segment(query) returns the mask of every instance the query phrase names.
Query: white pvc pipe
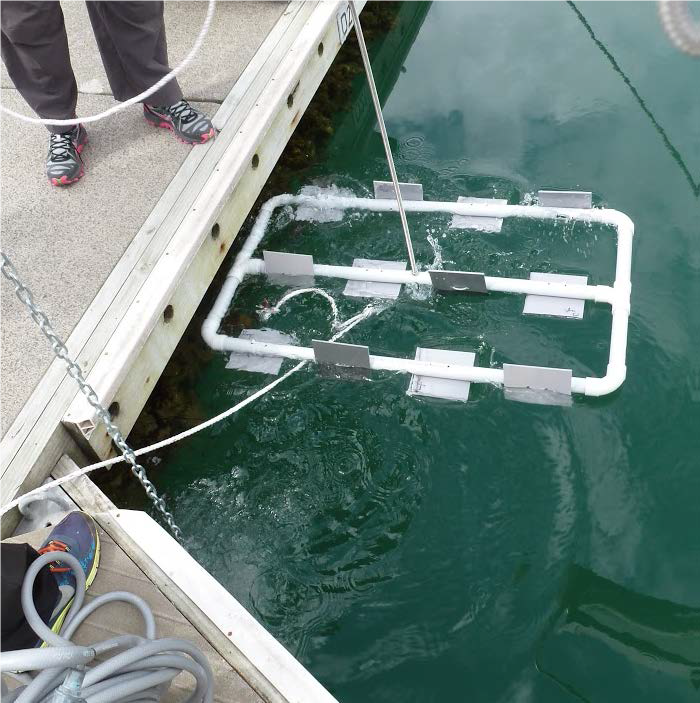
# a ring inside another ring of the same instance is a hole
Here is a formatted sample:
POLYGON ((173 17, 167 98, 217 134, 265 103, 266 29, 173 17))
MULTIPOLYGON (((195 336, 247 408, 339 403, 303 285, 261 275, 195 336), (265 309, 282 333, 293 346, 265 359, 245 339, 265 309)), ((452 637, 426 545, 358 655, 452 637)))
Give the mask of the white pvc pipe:
MULTIPOLYGON (((617 260, 614 286, 585 286, 485 276, 486 288, 492 291, 584 299, 610 304, 612 309, 611 337, 607 374, 602 378, 572 378, 572 391, 592 396, 606 395, 617 389, 625 379, 628 318, 630 310, 632 244, 635 226, 623 212, 607 209, 586 209, 476 203, 404 201, 406 212, 442 213, 478 217, 503 218, 514 217, 549 220, 562 219, 613 225, 617 231, 617 260)), ((250 259, 263 238, 272 214, 277 207, 288 205, 304 205, 320 209, 345 209, 389 212, 398 210, 396 200, 345 197, 334 195, 309 196, 285 194, 273 197, 263 205, 249 237, 238 255, 214 304, 202 327, 202 336, 212 349, 224 351, 246 350, 246 353, 281 356, 288 358, 313 360, 313 350, 289 345, 269 345, 241 340, 217 333, 239 285, 246 275, 265 273, 264 261, 250 259)), ((503 370, 474 367, 460 367, 401 359, 370 356, 371 368, 412 373, 474 382, 503 383, 503 370)), ((415 276, 405 271, 322 265, 314 264, 315 275, 378 282, 431 284, 429 275, 424 271, 415 276)))
MULTIPOLYGON (((521 279, 493 277, 485 276, 486 287, 489 291, 591 300, 597 302, 612 304, 616 299, 614 288, 607 286, 593 286, 521 279)), ((431 286, 431 279, 428 272, 422 272, 414 276, 411 272, 388 269, 375 269, 356 267, 314 264, 313 271, 316 276, 362 281, 401 284, 414 283, 431 286)), ((263 260, 251 259, 245 270, 250 274, 265 274, 267 269, 263 260)))
MULTIPOLYGON (((376 355, 370 355, 370 369, 404 373, 452 380, 503 385, 503 370, 490 368, 433 362, 419 361, 409 359, 376 355)), ((271 356, 302 361, 315 361, 315 354, 313 348, 282 344, 269 343, 237 338, 225 337, 222 341, 223 350, 231 352, 261 356, 271 356)), ((586 378, 573 378, 572 385, 573 392, 583 392, 586 378)))

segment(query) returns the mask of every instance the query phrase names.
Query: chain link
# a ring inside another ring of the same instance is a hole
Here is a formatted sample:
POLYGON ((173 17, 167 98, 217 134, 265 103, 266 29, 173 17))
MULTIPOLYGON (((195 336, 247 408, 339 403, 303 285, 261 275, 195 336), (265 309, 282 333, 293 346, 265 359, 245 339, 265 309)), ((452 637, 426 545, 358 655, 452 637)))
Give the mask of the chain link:
POLYGON ((129 464, 132 472, 139 481, 150 499, 160 513, 175 537, 181 541, 181 530, 175 523, 172 515, 167 509, 164 499, 158 494, 154 485, 148 478, 144 467, 137 462, 135 453, 129 446, 118 427, 113 423, 110 413, 100 402, 97 393, 86 380, 80 367, 70 356, 64 343, 54 331, 46 315, 35 303, 31 292, 20 280, 16 270, 4 252, 0 252, 1 268, 3 274, 14 286, 17 297, 27 308, 32 318, 49 342, 56 357, 64 361, 67 367, 67 372, 77 383, 81 391, 105 427, 108 433, 129 464))

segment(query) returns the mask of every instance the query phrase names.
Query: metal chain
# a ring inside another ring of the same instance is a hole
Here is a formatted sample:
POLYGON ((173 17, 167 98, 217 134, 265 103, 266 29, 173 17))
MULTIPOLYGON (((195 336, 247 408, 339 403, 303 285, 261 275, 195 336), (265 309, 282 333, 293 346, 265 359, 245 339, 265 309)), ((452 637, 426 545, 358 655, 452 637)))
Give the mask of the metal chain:
POLYGON ((54 331, 46 315, 35 303, 31 292, 20 280, 16 270, 4 252, 0 252, 1 268, 3 274, 14 286, 17 297, 27 308, 32 318, 49 342, 56 357, 64 361, 67 367, 67 372, 77 383, 81 391, 104 425, 108 433, 129 464, 132 472, 138 480, 176 538, 181 541, 181 530, 175 523, 172 514, 167 510, 164 499, 158 494, 154 485, 148 478, 144 467, 137 462, 135 453, 128 445, 119 429, 113 422, 109 411, 101 404, 98 396, 92 386, 87 382, 79 365, 70 357, 66 346, 54 331))

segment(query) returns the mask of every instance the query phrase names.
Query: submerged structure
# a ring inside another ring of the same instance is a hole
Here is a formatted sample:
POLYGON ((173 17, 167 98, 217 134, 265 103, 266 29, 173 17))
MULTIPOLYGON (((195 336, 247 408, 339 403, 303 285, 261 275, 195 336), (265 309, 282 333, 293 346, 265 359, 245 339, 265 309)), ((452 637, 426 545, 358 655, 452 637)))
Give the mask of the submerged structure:
MULTIPOLYGON (((412 374, 408 392, 422 395, 467 400, 470 382, 501 385, 509 398, 535 402, 562 403, 574 393, 599 397, 614 392, 625 380, 628 318, 630 311, 632 245, 634 229, 632 221, 620 211, 591 207, 591 192, 539 191, 539 205, 509 205, 502 202, 471 198, 457 203, 424 201, 420 184, 398 184, 403 193, 403 204, 396 200, 392 183, 374 182, 375 199, 337 196, 281 195, 269 200, 262 208, 250 235, 237 257, 202 328, 203 338, 212 349, 268 359, 284 358, 364 371, 381 370, 412 374), (607 372, 601 377, 574 377, 571 369, 504 364, 502 368, 474 367, 474 354, 449 350, 418 348, 414 360, 371 355, 368 346, 350 345, 336 341, 315 340, 311 348, 271 341, 269 333, 245 330, 238 339, 219 333, 219 326, 245 276, 261 274, 290 285, 307 285, 317 277, 348 280, 344 295, 396 300, 403 284, 427 285, 437 292, 484 296, 492 293, 525 294, 524 313, 581 319, 586 301, 611 305, 612 318, 607 372), (611 225, 617 233, 617 255, 613 285, 588 285, 586 277, 532 272, 529 280, 491 276, 481 272, 440 270, 406 271, 406 262, 357 259, 352 267, 315 262, 312 255, 264 250, 262 260, 251 257, 262 242, 275 209, 285 206, 304 206, 323 212, 369 211, 380 212, 446 213, 453 216, 452 227, 499 230, 503 219, 511 217, 555 221, 560 219, 611 225)), ((257 370, 271 370, 266 365, 257 370)))

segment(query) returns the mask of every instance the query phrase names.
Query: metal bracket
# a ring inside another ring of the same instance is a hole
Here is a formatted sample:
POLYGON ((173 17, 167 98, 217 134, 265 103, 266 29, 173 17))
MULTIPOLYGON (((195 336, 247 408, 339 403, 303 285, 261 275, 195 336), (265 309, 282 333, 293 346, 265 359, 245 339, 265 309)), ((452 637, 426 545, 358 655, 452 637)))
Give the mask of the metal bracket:
POLYGON ((528 403, 554 405, 571 405, 571 390, 572 370, 546 367, 542 367, 508 364, 503 364, 505 397, 510 400, 514 400, 528 403))
MULTIPOLYGON (((352 297, 366 297, 388 299, 397 299, 401 291, 401 284, 349 280, 346 285, 344 291, 344 295, 352 297)), ((402 270, 406 270, 407 262, 387 261, 356 258, 353 262, 353 267, 375 269, 402 270)))
MULTIPOLYGON (((581 299, 565 298, 551 296, 533 295, 526 295, 523 314, 551 316, 576 319, 583 319, 586 300, 581 299)), ((529 280, 581 285, 587 285, 588 277, 584 276, 531 272, 529 280)))
MULTIPOLYGON (((402 200, 423 201, 423 186, 419 183, 399 183, 399 188, 402 200)), ((396 199, 393 182, 373 181, 375 199, 396 199)))
MULTIPOLYGON (((471 229, 489 233, 500 233, 502 228, 503 218, 481 217, 462 215, 453 215, 450 228, 465 229, 471 229)), ((457 202, 461 203, 488 204, 494 204, 503 205, 507 204, 507 199, 496 199, 459 196, 457 202)))
POLYGON ((434 289, 448 292, 464 292, 471 293, 488 294, 488 290, 485 283, 485 277, 483 273, 439 270, 428 270, 430 276, 432 285, 434 289))
MULTIPOLYGON (((470 389, 470 382, 424 376, 412 375, 407 392, 410 395, 414 395, 466 402, 468 398, 470 389)), ((471 352, 465 352, 437 349, 429 349, 417 347, 415 357, 415 361, 432 362, 460 366, 474 366, 475 360, 475 354, 471 352)))
MULTIPOLYGON (((254 355, 245 353, 232 352, 226 365, 226 369, 234 369, 269 374, 278 375, 284 359, 283 357, 254 355)), ((294 344, 296 340, 291 336, 272 329, 243 329, 238 338, 259 342, 275 344, 294 344)))
POLYGON ((569 208, 588 209, 592 207, 592 192, 576 191, 563 191, 541 190, 538 193, 539 205, 545 207, 556 207, 569 208))

